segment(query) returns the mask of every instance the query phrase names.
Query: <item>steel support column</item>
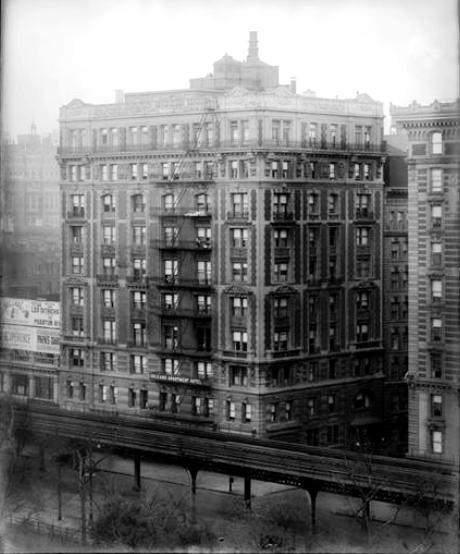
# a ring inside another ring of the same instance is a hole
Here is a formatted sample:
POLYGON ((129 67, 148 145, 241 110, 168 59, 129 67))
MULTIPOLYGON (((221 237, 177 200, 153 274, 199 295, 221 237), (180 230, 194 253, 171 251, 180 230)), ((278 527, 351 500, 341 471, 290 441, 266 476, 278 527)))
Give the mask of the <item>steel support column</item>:
POLYGON ((245 476, 244 479, 244 498, 246 506, 246 508, 250 510, 251 508, 251 481, 250 477, 245 476))
POLYGON ((134 490, 139 491, 141 488, 141 459, 140 454, 136 452, 134 455, 134 487, 133 485, 134 490))

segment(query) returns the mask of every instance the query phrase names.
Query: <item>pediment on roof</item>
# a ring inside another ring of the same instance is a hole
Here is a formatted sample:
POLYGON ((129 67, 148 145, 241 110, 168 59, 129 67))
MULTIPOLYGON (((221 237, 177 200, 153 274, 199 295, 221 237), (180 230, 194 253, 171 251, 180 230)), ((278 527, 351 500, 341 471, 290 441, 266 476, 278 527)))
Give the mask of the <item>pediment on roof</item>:
POLYGON ((280 86, 270 90, 269 93, 275 96, 280 97, 291 97, 296 95, 287 87, 284 87, 280 86))
POLYGON ((240 96, 244 96, 249 94, 249 90, 243 87, 235 87, 228 91, 227 96, 233 96, 231 97, 240 96))
POLYGON ((67 103, 67 107, 73 108, 77 108, 82 107, 86 105, 83 101, 77 98, 74 98, 68 105, 67 103))
POLYGON ((356 100, 359 102, 367 103, 371 103, 375 101, 366 93, 362 93, 357 95, 356 100))

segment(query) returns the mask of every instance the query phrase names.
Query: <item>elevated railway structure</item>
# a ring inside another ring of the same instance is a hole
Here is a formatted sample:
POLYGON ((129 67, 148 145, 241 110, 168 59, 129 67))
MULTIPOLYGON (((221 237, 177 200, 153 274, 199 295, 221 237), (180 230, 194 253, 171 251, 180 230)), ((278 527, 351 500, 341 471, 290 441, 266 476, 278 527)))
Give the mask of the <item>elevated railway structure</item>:
POLYGON ((159 460, 183 466, 190 473, 192 493, 196 491, 196 478, 198 471, 205 470, 244 478, 246 503, 250 507, 251 479, 280 483, 300 487, 308 492, 311 505, 311 523, 315 524, 316 495, 321 491, 359 497, 368 508, 370 501, 381 501, 415 507, 430 507, 435 510, 451 512, 458 507, 459 471, 453 464, 378 456, 361 453, 242 436, 210 431, 200 430, 125 416, 78 412, 40 406, 22 405, 17 408, 17 423, 27 425, 27 429, 44 444, 52 447, 53 437, 71 439, 90 448, 113 448, 134 457, 135 483, 140 486, 140 460, 159 460))

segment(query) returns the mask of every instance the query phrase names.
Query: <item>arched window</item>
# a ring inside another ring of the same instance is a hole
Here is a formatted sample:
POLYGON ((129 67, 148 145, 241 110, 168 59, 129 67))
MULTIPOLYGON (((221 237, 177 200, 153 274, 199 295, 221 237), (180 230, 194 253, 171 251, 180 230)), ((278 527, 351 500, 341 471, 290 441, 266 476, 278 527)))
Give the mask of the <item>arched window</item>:
POLYGON ((441 132, 433 132, 431 135, 431 150, 432 154, 442 154, 442 136, 441 132))

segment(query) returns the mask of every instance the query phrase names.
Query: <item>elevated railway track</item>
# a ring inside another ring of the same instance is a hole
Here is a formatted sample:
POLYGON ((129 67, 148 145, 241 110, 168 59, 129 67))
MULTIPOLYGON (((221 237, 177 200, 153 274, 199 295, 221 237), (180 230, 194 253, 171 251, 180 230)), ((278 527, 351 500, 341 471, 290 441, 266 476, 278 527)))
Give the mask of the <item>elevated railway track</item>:
POLYGON ((245 477, 245 496, 250 495, 250 480, 254 479, 298 486, 308 491, 312 505, 312 518, 314 518, 314 504, 317 493, 322 491, 406 505, 429 505, 438 510, 450 511, 458 505, 459 478, 458 469, 452 464, 369 455, 361 453, 268 440, 196 429, 127 416, 104 415, 87 412, 74 412, 62 409, 23 405, 17 409, 18 417, 35 436, 46 437, 44 443, 52 445, 53 437, 69 438, 94 447, 114 448, 134 457, 138 473, 141 458, 165 461, 184 466, 191 473, 193 490, 197 472, 203 470, 245 477))

